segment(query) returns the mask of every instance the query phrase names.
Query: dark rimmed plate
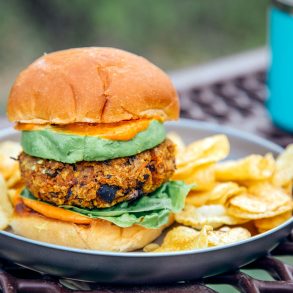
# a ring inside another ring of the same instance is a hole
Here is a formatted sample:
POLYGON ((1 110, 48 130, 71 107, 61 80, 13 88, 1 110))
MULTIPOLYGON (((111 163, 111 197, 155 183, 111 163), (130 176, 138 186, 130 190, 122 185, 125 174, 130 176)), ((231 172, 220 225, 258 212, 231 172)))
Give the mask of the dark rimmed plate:
MULTIPOLYGON (((0 231, 0 257, 6 258, 24 266, 46 273, 66 278, 91 281, 127 284, 142 284, 174 282, 184 280, 190 280, 213 275, 226 271, 235 269, 254 260, 263 255, 278 245, 290 232, 293 227, 293 222, 292 218, 280 226, 267 232, 233 244, 194 251, 186 251, 170 253, 143 253, 139 252, 123 253, 105 252, 70 248, 32 240, 4 231, 0 231)), ((166 124, 169 130, 178 132, 186 142, 219 133, 227 134, 231 144, 231 154, 229 158, 235 158, 254 153, 261 154, 271 152, 275 155, 282 151, 281 147, 259 137, 228 128, 206 123, 183 119, 178 122, 166 124)), ((19 139, 19 134, 11 129, 0 130, 0 140, 10 139, 15 140, 19 139)))

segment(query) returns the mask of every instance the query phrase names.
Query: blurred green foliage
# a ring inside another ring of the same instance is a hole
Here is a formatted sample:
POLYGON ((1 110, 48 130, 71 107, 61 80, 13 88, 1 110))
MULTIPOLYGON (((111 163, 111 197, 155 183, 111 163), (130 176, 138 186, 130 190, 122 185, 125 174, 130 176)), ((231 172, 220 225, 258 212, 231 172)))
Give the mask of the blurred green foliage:
POLYGON ((74 0, 69 1, 55 0, 0 0, 0 71, 1 85, 0 92, 1 96, 6 95, 9 87, 20 69, 26 66, 43 53, 72 47, 89 46, 110 46, 122 48, 144 56, 163 68, 169 70, 204 62, 214 58, 266 44, 266 15, 268 0, 180 0, 74 0))

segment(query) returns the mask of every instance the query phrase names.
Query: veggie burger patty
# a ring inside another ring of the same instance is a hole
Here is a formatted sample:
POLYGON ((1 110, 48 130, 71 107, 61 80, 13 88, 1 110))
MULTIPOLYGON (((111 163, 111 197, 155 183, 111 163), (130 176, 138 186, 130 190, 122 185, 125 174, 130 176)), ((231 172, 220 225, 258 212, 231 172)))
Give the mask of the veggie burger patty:
POLYGON ((114 159, 100 162, 86 161, 78 162, 74 164, 69 164, 51 160, 42 159, 28 155, 23 152, 19 157, 21 173, 25 183, 34 196, 42 200, 58 205, 71 205, 88 208, 92 208, 96 207, 100 208, 109 207, 123 201, 134 199, 154 191, 171 177, 175 169, 175 151, 173 143, 169 139, 165 139, 162 143, 155 147, 133 156, 114 159))

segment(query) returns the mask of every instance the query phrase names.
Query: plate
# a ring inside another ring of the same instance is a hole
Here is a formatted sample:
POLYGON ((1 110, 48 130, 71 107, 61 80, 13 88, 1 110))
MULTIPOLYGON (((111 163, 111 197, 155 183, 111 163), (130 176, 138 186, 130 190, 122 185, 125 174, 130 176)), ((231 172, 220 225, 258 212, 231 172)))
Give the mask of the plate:
MULTIPOLYGON (((192 280, 217 274, 230 270, 234 270, 258 258, 274 248, 288 235, 293 227, 293 222, 292 218, 281 225, 269 231, 246 240, 223 246, 193 251, 184 251, 169 253, 148 253, 136 252, 120 253, 78 249, 54 245, 25 238, 6 231, 0 231, 0 257, 6 258, 26 267, 49 274, 72 279, 105 283, 130 284, 152 284, 176 282, 184 280, 192 280)), ((219 133, 226 134, 229 138, 231 146, 231 153, 229 158, 238 158, 252 153, 261 154, 271 152, 275 155, 281 152, 282 148, 268 141, 253 135, 229 128, 207 123, 182 119, 178 122, 167 123, 167 130, 178 132, 187 143, 201 138, 219 133)), ((18 140, 20 135, 11 128, 0 131, 0 141, 9 139, 18 140)))

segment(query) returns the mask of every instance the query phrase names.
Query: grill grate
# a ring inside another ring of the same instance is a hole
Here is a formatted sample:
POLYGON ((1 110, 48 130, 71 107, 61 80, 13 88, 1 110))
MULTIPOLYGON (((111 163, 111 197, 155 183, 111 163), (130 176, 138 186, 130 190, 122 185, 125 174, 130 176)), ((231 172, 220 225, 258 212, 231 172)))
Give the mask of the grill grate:
POLYGON ((124 286, 102 285, 77 281, 61 279, 38 273, 3 260, 1 261, 0 278, 0 284, 4 293, 14 293, 19 292, 24 293, 37 293, 42 292, 47 293, 51 292, 62 293, 82 292, 103 293, 120 293, 137 292, 146 293, 150 292, 191 293, 195 292, 204 293, 211 293, 215 291, 204 284, 228 284, 243 292, 254 293, 293 292, 293 266, 284 263, 275 257, 281 255, 292 255, 293 247, 292 236, 289 236, 287 241, 278 246, 272 253, 244 267, 244 269, 262 269, 268 271, 275 281, 264 281, 253 278, 245 273, 240 271, 220 275, 195 282, 188 282, 184 283, 155 286, 124 286))
MULTIPOLYGON (((4 260, 0 261, 0 284, 4 293, 27 292, 31 293, 38 292, 53 292, 60 293, 81 292, 112 293, 125 292, 173 292, 186 293, 197 292, 201 293, 217 292, 204 284, 230 284, 241 292, 257 293, 286 292, 293 292, 293 266, 284 263, 275 256, 284 255, 293 255, 293 231, 287 240, 276 248, 272 253, 248 265, 243 269, 263 269, 271 275, 274 281, 264 281, 255 279, 240 270, 198 281, 160 286, 126 286, 120 287, 108 285, 102 285, 69 280, 60 279, 35 272, 4 260)), ((191 87, 179 91, 181 102, 181 116, 187 118, 218 123, 224 125, 232 125, 237 128, 258 134, 284 146, 293 142, 293 136, 275 127, 270 123, 265 110, 264 103, 266 98, 265 77, 265 71, 257 71, 250 74, 246 74, 202 86, 191 87)))
POLYGON ((181 100, 181 116, 185 118, 189 118, 203 121, 207 121, 229 126, 257 134, 283 146, 293 143, 293 136, 277 128, 270 122, 265 106, 266 95, 267 97, 265 82, 266 75, 264 71, 260 71, 246 75, 237 77, 233 79, 222 80, 202 87, 199 86, 182 90, 179 93, 181 100))

